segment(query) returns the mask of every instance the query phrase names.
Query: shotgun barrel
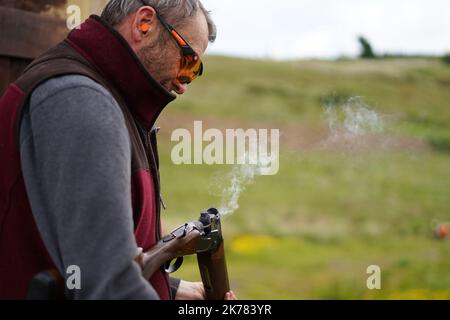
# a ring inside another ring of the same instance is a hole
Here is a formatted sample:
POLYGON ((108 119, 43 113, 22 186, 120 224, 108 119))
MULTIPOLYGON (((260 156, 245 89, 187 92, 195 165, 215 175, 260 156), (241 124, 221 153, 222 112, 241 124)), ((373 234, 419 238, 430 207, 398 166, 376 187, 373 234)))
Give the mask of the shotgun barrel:
POLYGON ((214 208, 211 208, 201 213, 199 221, 204 225, 204 234, 199 243, 199 247, 197 253, 197 258, 202 281, 204 285, 206 297, 207 300, 223 300, 226 293, 230 291, 228 275, 224 247, 224 243, 222 234, 220 214, 218 210, 214 208))

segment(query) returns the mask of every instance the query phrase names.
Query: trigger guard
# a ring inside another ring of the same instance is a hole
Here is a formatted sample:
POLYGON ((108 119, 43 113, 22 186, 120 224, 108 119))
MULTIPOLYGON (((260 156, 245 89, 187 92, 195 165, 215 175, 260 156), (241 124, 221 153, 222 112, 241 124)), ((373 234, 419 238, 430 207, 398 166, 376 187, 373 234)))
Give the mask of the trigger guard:
POLYGON ((173 265, 171 265, 171 262, 174 260, 167 261, 164 265, 165 271, 170 274, 175 272, 182 266, 184 259, 183 257, 178 257, 173 265))

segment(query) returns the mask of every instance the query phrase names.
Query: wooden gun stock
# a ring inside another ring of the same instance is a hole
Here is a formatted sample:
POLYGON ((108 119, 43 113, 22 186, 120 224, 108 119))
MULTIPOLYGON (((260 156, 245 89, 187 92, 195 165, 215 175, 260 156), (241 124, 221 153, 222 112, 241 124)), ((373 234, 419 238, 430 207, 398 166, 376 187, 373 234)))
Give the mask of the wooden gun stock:
POLYGON ((187 223, 171 232, 171 233, 163 238, 152 248, 148 251, 144 253, 141 250, 135 260, 139 263, 142 269, 144 278, 149 280, 152 276, 161 266, 165 266, 167 271, 170 267, 170 262, 177 257, 177 261, 170 272, 176 271, 181 265, 183 256, 195 254, 197 249, 203 227, 200 222, 196 221, 195 222, 187 223))

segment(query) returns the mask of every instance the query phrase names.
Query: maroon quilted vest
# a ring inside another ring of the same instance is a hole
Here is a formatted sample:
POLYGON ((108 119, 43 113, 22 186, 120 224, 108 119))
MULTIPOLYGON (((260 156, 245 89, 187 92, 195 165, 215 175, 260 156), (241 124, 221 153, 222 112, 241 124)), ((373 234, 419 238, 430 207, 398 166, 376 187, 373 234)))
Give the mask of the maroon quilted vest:
MULTIPOLYGON (((22 174, 18 144, 18 136, 22 107, 26 105, 33 90, 43 82, 53 77, 72 74, 85 75, 105 87, 114 97, 122 109, 132 145, 132 175, 131 180, 132 204, 135 226, 135 235, 138 246, 147 250, 154 246, 161 237, 159 165, 157 150, 155 122, 161 111, 175 97, 150 76, 123 37, 96 16, 91 16, 80 28, 72 31, 66 39, 33 62, 16 82, 10 85, 0 101, 0 299, 25 299, 32 278, 42 271, 55 268, 38 231, 29 203, 22 174)), ((162 267, 150 281, 162 300, 171 299, 169 278, 162 267)))

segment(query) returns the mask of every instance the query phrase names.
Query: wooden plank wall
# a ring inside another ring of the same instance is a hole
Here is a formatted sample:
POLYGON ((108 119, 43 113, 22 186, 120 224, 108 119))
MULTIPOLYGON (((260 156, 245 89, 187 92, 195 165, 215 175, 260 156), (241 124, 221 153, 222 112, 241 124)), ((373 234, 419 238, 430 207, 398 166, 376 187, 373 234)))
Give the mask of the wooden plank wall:
POLYGON ((15 80, 28 63, 54 45, 61 41, 67 35, 68 31, 64 20, 6 7, 0 7, 0 95, 3 93, 9 83, 15 80))

